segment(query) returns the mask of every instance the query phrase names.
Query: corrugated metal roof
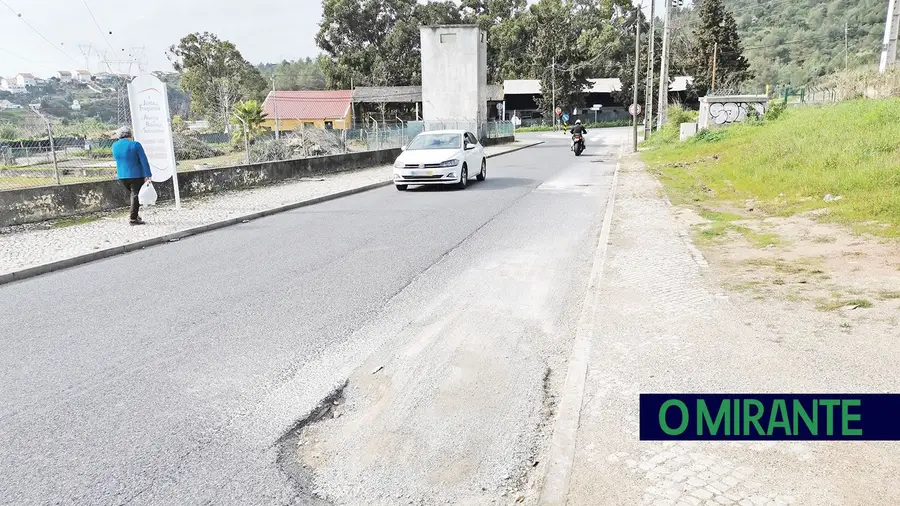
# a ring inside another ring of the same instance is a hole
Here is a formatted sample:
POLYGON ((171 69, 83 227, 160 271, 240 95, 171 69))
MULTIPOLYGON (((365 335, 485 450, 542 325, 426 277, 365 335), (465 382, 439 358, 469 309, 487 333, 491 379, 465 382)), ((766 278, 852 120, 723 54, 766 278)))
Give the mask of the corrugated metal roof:
POLYGON ((693 83, 693 78, 688 76, 677 76, 672 78, 673 80, 669 87, 669 91, 679 92, 686 91, 689 84, 693 83))
MULTIPOLYGON (((528 80, 508 80, 504 81, 504 93, 507 95, 541 95, 541 88, 539 80, 530 79, 528 80)), ((589 93, 613 93, 621 90, 622 86, 621 80, 617 78, 592 78, 587 80, 589 81, 589 87, 586 91, 589 93)), ((687 90, 687 85, 693 81, 693 78, 686 76, 675 76, 670 86, 670 91, 678 92, 687 90)))
POLYGON ((521 79, 519 80, 505 80, 503 84, 504 92, 505 95, 540 95, 541 91, 540 80, 532 79, 521 79))
POLYGON ((589 84, 589 88, 587 89, 587 93, 613 93, 621 90, 622 86, 621 80, 618 78, 592 78, 588 80, 589 84))
MULTIPOLYGON (((540 80, 532 79, 526 80, 508 80, 504 81, 504 94, 509 95, 541 95, 541 89, 540 80)), ((621 90, 621 81, 617 78, 593 78, 588 80, 588 87, 585 91, 589 93, 610 93, 621 90)))
POLYGON ((275 118, 275 103, 277 100, 277 118, 282 119, 337 119, 345 117, 351 105, 352 95, 351 90, 339 90, 335 91, 284 91, 270 92, 264 103, 264 110, 269 118, 275 118))

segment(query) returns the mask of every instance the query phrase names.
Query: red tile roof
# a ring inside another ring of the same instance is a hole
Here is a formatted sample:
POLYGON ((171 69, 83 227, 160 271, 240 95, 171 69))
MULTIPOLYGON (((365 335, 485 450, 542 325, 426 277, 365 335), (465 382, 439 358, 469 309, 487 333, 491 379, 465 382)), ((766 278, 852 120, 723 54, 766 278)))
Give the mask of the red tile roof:
POLYGON ((337 91, 284 91, 270 92, 264 103, 264 110, 270 120, 275 118, 275 103, 277 100, 277 118, 282 119, 339 119, 345 117, 349 110, 352 98, 352 90, 339 90, 337 91))

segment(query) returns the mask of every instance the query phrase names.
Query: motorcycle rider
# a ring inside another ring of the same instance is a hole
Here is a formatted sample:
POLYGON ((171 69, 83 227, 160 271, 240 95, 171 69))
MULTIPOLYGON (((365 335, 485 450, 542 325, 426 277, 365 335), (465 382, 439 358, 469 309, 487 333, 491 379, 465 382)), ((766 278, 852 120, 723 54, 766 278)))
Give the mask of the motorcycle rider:
POLYGON ((586 143, 584 137, 587 133, 586 129, 581 123, 579 118, 575 123, 571 130, 572 137, 571 141, 570 150, 574 150, 575 136, 577 134, 581 134, 582 140, 585 144, 586 148, 586 143))

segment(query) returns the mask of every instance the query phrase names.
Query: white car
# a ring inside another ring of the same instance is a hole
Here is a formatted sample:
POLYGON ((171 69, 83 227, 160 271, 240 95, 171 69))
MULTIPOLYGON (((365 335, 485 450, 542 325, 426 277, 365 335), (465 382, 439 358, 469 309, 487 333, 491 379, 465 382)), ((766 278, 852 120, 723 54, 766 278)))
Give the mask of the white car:
POLYGON ((411 185, 454 185, 460 189, 466 188, 469 178, 474 175, 480 182, 486 178, 486 165, 484 148, 471 132, 459 130, 422 132, 409 143, 394 163, 394 183, 398 191, 404 191, 411 185))

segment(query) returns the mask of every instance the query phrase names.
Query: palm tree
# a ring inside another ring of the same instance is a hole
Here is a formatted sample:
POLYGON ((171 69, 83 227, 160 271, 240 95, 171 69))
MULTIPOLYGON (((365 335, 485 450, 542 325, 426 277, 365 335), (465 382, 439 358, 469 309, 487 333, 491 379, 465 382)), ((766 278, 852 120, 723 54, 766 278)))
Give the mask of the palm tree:
POLYGON ((233 113, 236 117, 231 118, 231 123, 237 127, 233 131, 233 142, 239 145, 244 142, 244 123, 248 130, 248 136, 251 141, 260 135, 263 131, 263 124, 267 116, 264 112, 261 104, 255 100, 249 100, 238 104, 233 108, 233 113))

